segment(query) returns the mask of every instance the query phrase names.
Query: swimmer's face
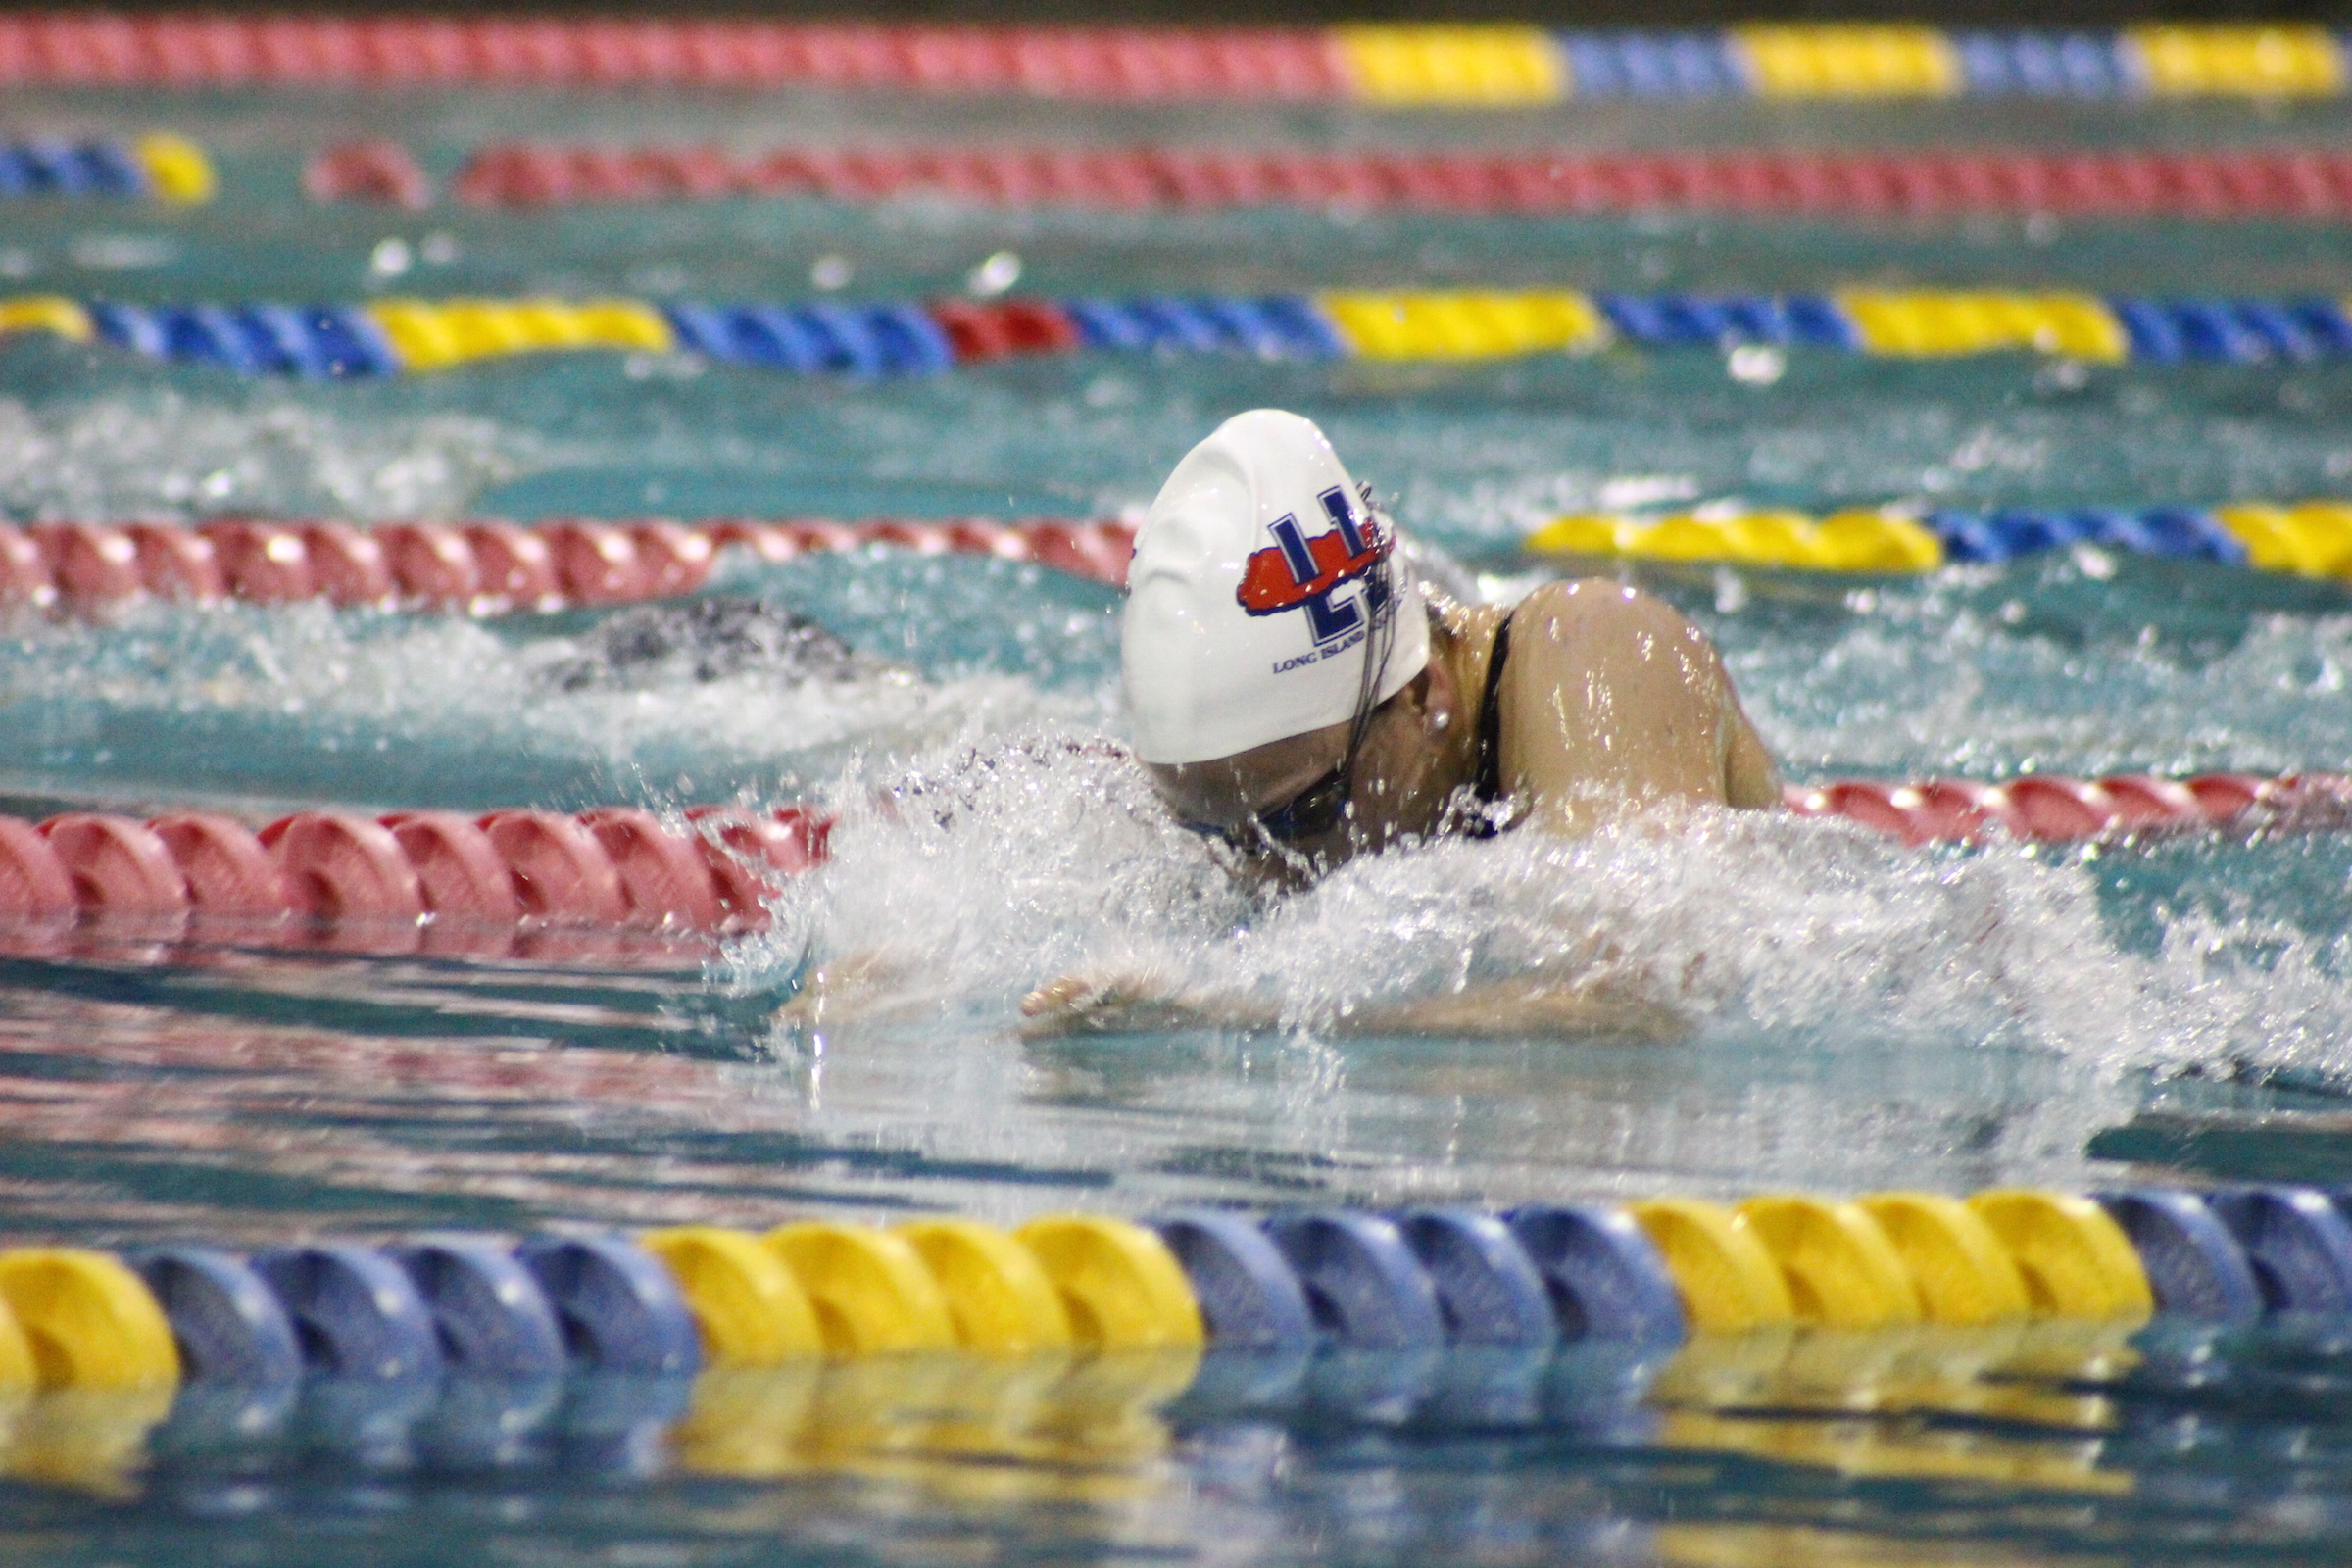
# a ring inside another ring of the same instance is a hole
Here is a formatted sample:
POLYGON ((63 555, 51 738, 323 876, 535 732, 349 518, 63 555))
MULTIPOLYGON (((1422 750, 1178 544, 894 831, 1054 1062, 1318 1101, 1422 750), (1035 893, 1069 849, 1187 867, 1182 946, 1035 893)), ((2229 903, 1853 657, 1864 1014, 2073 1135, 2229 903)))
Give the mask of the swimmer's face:
POLYGON ((1185 764, 1149 764, 1157 789, 1180 823, 1230 846, 1253 877, 1299 884, 1360 853, 1375 851, 1401 834, 1428 830, 1435 816, 1420 800, 1430 763, 1425 734, 1426 683, 1416 682, 1374 710, 1351 773, 1344 770, 1350 725, 1345 721, 1222 759, 1185 764))

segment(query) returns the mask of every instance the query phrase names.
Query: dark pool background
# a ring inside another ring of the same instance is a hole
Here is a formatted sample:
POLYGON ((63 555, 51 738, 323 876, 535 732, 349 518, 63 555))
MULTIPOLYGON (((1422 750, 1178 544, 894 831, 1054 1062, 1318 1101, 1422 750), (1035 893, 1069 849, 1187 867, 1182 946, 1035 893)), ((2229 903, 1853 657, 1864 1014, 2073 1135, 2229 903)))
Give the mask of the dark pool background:
MULTIPOLYGON (((1017 564, 876 553, 722 572, 906 666, 908 677, 811 691, 758 681, 549 697, 532 680, 586 617, 462 621, 298 610, 140 608, 99 626, 19 617, 0 640, 0 787, 11 809, 203 801, 258 815, 304 803, 465 807, 821 797, 851 809, 835 870, 787 897, 773 937, 721 953, 615 951, 513 964, 108 943, 0 962, 0 1236, 88 1244, 800 1217, 1420 1201, 2271 1177, 2352 1183, 2346 842, 2328 837, 1914 854, 1805 824, 1697 822, 1685 837, 1433 851, 1356 872, 1285 911, 1240 908, 1118 767, 1062 743, 1118 730, 1113 594, 1017 564), (1474 970, 1523 970, 1564 932, 1607 932, 1698 1000, 1687 1044, 1331 1038, 1308 1015, 1474 970), (1275 1033, 1023 1042, 1010 1024, 1020 991, 1069 967, 1146 961, 1292 1001, 1306 1026, 1275 1033), (901 1012, 811 1036, 776 1021, 808 960, 875 950, 909 975, 901 1012), (947 822, 891 823, 858 807, 912 771, 957 803, 947 822)), ((2352 1554, 2344 1346, 2327 1325, 2287 1325, 2248 1341, 2043 1356, 2007 1403, 1870 1362, 1826 1384, 1769 1346, 1754 1379, 1572 1386, 1534 1413, 1313 1399, 1154 1409, 1153 1381, 1051 1396, 1022 1442, 941 1458, 937 1388, 752 1390, 751 1407, 867 1412, 857 1441, 796 1440, 744 1476, 685 1443, 590 1462, 577 1433, 593 1390, 516 1407, 503 1446, 313 1404, 264 1442, 155 1441, 149 1460, 0 1483, 0 1556, 38 1562, 669 1563, 1193 1561, 1745 1563, 2340 1562, 2352 1554)), ((1405 523, 1513 594, 1548 571, 1514 541, 1557 510, 1593 506, 2199 502, 2341 494, 2352 484, 2352 367, 2086 367, 2013 356, 1935 364, 1620 353, 1471 367, 1072 358, 864 387, 621 354, 519 360, 388 383, 298 387, 17 337, 0 342, 0 512, 12 517, 1108 514, 1140 508, 1181 451, 1230 412, 1272 403, 1313 415, 1405 523)), ((649 139, 1701 146, 2336 142, 2352 123, 2343 106, 2135 105, 1608 106, 1472 116, 666 94, 128 95, 12 91, 0 134, 186 132, 215 154, 223 194, 198 210, 16 203, 0 215, 6 289, 139 300, 542 292, 746 298, 951 295, 1014 257, 1021 293, 1471 284, 1800 289, 1860 280, 2156 292, 2352 292, 2352 249, 2327 224, 1774 221, 1680 216, 1541 221, 1276 211, 1192 216, 756 202, 514 215, 313 208, 297 189, 303 151, 360 133, 401 138, 441 176, 492 136, 649 139)), ((1699 568, 1632 571, 1714 634, 1789 774, 2336 768, 2352 763, 2347 601, 2338 587, 2082 551, 1914 579, 1835 581, 1699 568)), ((20 1422, 13 1466, 54 1442, 20 1422)))

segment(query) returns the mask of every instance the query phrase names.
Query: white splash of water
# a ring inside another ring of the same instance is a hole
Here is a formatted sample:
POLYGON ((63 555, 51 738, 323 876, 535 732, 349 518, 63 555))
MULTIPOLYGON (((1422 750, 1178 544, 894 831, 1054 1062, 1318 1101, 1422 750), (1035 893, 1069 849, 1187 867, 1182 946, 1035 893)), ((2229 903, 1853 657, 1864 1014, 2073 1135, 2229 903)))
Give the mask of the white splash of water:
POLYGON ((328 740, 346 751, 397 747, 448 753, 475 768, 501 754, 526 764, 597 764, 618 777, 641 771, 660 781, 682 769, 712 777, 780 770, 802 779, 829 776, 856 751, 886 760, 1047 718, 1094 718, 1095 698, 1054 696, 1015 676, 981 674, 938 684, 896 670, 868 678, 789 682, 757 670, 701 683, 685 677, 640 689, 562 691, 541 678, 541 668, 577 646, 560 638, 521 646, 463 616, 377 616, 307 603, 281 607, 143 605, 103 625, 20 617, 0 672, 0 704, 24 723, 41 709, 150 715, 159 747, 172 734, 211 735, 222 719, 296 726, 307 745, 328 740))
POLYGON ((2085 1181, 2085 1143, 2139 1103, 2141 1076, 2194 1063, 2343 1060, 2352 1004, 2332 948, 2263 920, 2174 918, 2159 952, 2132 952, 2108 929, 2094 867, 2014 848, 1918 853, 1841 823, 1708 810, 1648 817, 1577 841, 1443 842, 1351 863, 1307 892, 1265 904, 1237 891, 1208 847, 1169 824, 1141 770, 1098 739, 1043 733, 932 760, 893 796, 850 778, 831 864, 783 895, 774 931, 736 954, 736 984, 774 993, 817 963, 881 977, 882 997, 857 996, 812 1030, 787 1010, 770 1046, 805 1078, 810 1115, 945 1153, 1106 1165, 1136 1177, 1128 1202, 1215 1192, 1259 1204, 1319 1188, 1360 1202, 1688 1189, 1744 1193, 1774 1184, 1852 1188, 2085 1181), (1349 1012, 1526 976, 1605 979, 1691 1019, 1687 1040, 1645 1047, 1552 1038, 1473 1042, 1345 1038, 1349 1012), (1271 1004, 1283 1027, 1240 1036, 1153 1033, 1091 1043, 1018 1040, 1013 1003, 1032 986, 1066 976, 1155 976, 1190 992, 1271 1004))
POLYGON ((1979 776, 2027 768, 2088 773, 2133 768, 2181 773, 2218 768, 2271 771, 2340 768, 2352 761, 2352 704, 2342 696, 2352 676, 2352 616, 2273 613, 2252 618, 2227 649, 2196 648, 2154 636, 2110 636, 2083 643, 2002 624, 2000 607, 1982 612, 1933 587, 1915 599, 1886 594, 1829 644, 1773 643, 1727 656, 1749 711, 1774 752, 1799 768, 1960 770, 1979 776))
POLYGON ((1707 809, 1650 813, 1575 842, 1518 834, 1486 844, 1450 840, 1353 861, 1306 892, 1261 905, 1235 889, 1206 846, 1170 824, 1140 769, 1099 740, 1046 735, 946 760, 879 806, 860 801, 843 813, 832 865, 789 894, 772 947, 755 964, 878 954, 959 1005, 999 1004, 1062 973, 1159 972, 1195 989, 1270 1000, 1295 1029, 1320 1031, 1358 1008, 1531 976, 1567 981, 1598 978, 1694 1017, 1701 1034, 1833 1035, 2034 1048, 2107 1071, 2261 1050, 2277 1040, 2279 987, 2289 988, 2310 1038, 2352 1033, 2352 993, 2310 960, 2289 975, 2245 972, 2232 953, 2276 934, 2247 925, 2181 928, 2157 957, 2127 953, 2107 931, 2092 871, 2021 849, 1933 853, 1908 850, 1848 824, 1707 809))
POLYGON ((1260 906, 1231 889, 1210 850, 1169 823, 1140 770, 1105 745, 1077 736, 1044 736, 952 760, 885 807, 852 806, 835 837, 835 865, 788 902, 785 944, 811 941, 826 955, 897 952, 956 995, 1008 995, 1069 968, 1158 968, 1196 984, 1279 998, 1296 1026, 1316 1027, 1357 1006, 1521 976, 1608 976, 1718 1022, 1775 1030, 1873 1030, 1928 1037, 2017 1039, 2110 1061, 2167 1048, 2216 1052, 2233 1040, 2229 1006, 2182 1009, 2200 985, 2186 959, 2137 959, 2107 939, 2090 873, 2022 854, 1918 854, 1853 828, 1763 813, 1652 813, 1574 843, 1520 834, 1488 844, 1443 842, 1352 862, 1305 893, 1260 906))
POLYGON ((26 518, 167 518, 239 513, 284 515, 320 514, 363 520, 452 515, 487 488, 525 472, 535 462, 536 439, 479 417, 445 415, 338 416, 272 386, 248 392, 234 403, 199 402, 161 388, 34 409, 19 399, 0 399, 0 511, 26 518))

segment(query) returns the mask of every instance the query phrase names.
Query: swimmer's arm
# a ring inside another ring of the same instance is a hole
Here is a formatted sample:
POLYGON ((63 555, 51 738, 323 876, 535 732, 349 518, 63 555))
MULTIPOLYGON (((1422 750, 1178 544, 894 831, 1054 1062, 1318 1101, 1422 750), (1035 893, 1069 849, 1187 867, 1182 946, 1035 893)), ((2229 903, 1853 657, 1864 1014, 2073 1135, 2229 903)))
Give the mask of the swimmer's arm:
POLYGON ((1770 754, 1726 682, 1729 710, 1725 717, 1725 750, 1724 770, 1726 803, 1738 809, 1778 809, 1785 804, 1781 777, 1770 754))
MULTIPOLYGON (((1566 984, 1531 976, 1475 987, 1455 994, 1355 1007, 1313 1026, 1317 1033, 1336 1035, 1440 1035, 1459 1037, 1561 1036, 1667 1041, 1689 1034, 1689 1020, 1651 1001, 1590 984, 1566 984)), ((1030 993, 1021 1003, 1023 1035, 1031 1037, 1082 1034, 1124 1034, 1201 1029, 1271 1031, 1286 1026, 1281 1007, 1265 999, 1189 991, 1145 973, 1102 978, 1065 977, 1030 993)))

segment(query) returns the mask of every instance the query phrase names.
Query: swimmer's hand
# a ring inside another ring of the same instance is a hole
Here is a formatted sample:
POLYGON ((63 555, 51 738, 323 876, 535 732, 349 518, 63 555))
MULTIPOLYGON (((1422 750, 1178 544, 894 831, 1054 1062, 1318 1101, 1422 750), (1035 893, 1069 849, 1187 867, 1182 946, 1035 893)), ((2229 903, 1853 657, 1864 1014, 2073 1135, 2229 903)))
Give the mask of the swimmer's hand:
MULTIPOLYGON (((1472 1038, 1565 1037, 1665 1042, 1683 1039, 1692 1031, 1692 1019, 1648 996, 1593 982, 1562 982, 1530 975, 1447 995, 1360 1007, 1313 1025, 1317 1033, 1350 1035, 1426 1034, 1472 1038)), ((1068 975, 1029 993, 1021 1002, 1023 1036, 1140 1033, 1191 1029, 1271 1030, 1285 1023, 1279 1008, 1257 998, 1188 993, 1150 972, 1100 976, 1068 975)))

